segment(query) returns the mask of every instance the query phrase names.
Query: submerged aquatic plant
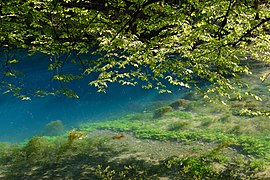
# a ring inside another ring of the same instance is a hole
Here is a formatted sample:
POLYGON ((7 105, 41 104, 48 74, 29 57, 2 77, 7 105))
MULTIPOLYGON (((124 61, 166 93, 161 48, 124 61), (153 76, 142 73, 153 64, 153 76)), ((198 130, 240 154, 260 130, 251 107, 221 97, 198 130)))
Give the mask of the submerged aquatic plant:
POLYGON ((219 117, 218 121, 219 121, 223 123, 229 123, 232 119, 232 114, 228 113, 225 114, 220 117, 219 117))
POLYGON ((72 145, 74 141, 74 140, 79 139, 84 139, 82 138, 86 137, 86 133, 81 131, 77 131, 73 129, 74 130, 72 130, 68 132, 68 145, 72 145))
POLYGON ((184 99, 181 99, 177 100, 173 102, 170 104, 168 105, 171 107, 176 110, 178 110, 180 108, 185 108, 185 107, 189 102, 189 101, 184 99))
POLYGON ((192 113, 185 111, 178 110, 176 111, 171 112, 167 114, 166 113, 166 117, 174 117, 179 119, 190 120, 194 117, 193 116, 192 113))
POLYGON ((215 120, 209 117, 203 117, 201 120, 201 126, 206 127, 210 126, 213 122, 214 123, 215 120))
POLYGON ((155 110, 153 116, 154 119, 162 117, 163 115, 174 110, 172 107, 168 106, 163 106, 165 107, 162 107, 158 109, 155 110))
POLYGON ((125 138, 125 136, 122 132, 121 134, 117 134, 113 136, 112 135, 112 139, 116 139, 117 140, 125 138))
POLYGON ((179 121, 175 122, 169 125, 168 130, 169 131, 173 131, 182 130, 188 127, 191 123, 190 121, 179 121))

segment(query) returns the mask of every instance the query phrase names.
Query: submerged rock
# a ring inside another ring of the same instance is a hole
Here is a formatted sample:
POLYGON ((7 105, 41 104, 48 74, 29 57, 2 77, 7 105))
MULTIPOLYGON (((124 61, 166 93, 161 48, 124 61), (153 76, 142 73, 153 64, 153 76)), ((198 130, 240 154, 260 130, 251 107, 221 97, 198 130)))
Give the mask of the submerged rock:
POLYGON ((52 121, 45 125, 45 126, 42 132, 42 135, 47 136, 56 136, 60 135, 64 133, 64 126, 61 120, 54 120, 56 121, 52 121))

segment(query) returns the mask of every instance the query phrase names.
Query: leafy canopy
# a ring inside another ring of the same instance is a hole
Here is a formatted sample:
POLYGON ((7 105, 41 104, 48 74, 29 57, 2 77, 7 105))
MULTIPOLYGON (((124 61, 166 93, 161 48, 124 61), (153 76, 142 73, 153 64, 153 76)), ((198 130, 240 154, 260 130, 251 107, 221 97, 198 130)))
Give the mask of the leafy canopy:
POLYGON ((239 78, 239 74, 251 72, 246 62, 249 57, 265 62, 269 62, 270 32, 270 13, 268 0, 184 0, 180 1, 172 0, 101 0, 97 1, 87 0, 3 0, 1 4, 0 49, 2 55, 0 72, 2 89, 24 99, 29 98, 21 93, 25 88, 18 79, 23 74, 16 70, 16 64, 21 63, 10 55, 13 50, 22 48, 27 50, 29 54, 41 52, 49 55, 51 63, 47 69, 55 72, 51 80, 59 82, 59 90, 53 92, 40 89, 35 91, 36 94, 52 94, 63 93, 69 96, 78 97, 71 89, 65 87, 65 83, 88 76, 90 80, 89 84, 97 87, 99 91, 104 91, 109 83, 118 82, 124 85, 140 85, 145 88, 155 88, 162 92, 169 92, 168 84, 184 87, 195 87, 201 91, 200 81, 208 82, 211 86, 203 90, 207 93, 216 93, 222 96, 229 97, 230 93, 235 93, 240 97, 237 88, 244 86, 239 78), (67 72, 63 70, 69 60, 78 68, 78 72, 74 73, 67 72), (73 54, 77 58, 68 58, 73 54), (88 53, 86 57, 81 55, 88 53))

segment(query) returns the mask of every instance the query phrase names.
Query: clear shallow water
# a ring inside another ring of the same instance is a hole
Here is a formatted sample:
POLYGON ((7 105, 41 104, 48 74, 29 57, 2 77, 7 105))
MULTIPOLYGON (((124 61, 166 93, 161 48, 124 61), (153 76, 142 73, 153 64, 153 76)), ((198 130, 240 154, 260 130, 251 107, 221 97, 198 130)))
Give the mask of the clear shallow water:
MULTIPOLYGON (((164 94, 160 95, 157 91, 140 89, 140 87, 124 86, 117 84, 113 84, 107 89, 107 93, 97 93, 95 88, 87 85, 88 83, 87 79, 71 84, 73 89, 77 92, 80 98, 78 99, 71 99, 64 96, 59 96, 55 97, 51 96, 41 97, 32 97, 30 101, 23 101, 7 94, 0 96, 0 120, 1 124, 0 129, 0 141, 9 141, 14 142, 21 141, 32 136, 40 134, 45 125, 50 122, 56 120, 61 120, 67 128, 71 128, 80 122, 87 121, 96 121, 103 120, 110 117, 114 117, 124 113, 142 111, 143 105, 166 98, 175 98, 181 95, 181 90, 176 90, 176 94, 164 94)), ((49 57, 41 54, 35 55, 30 57, 23 51, 19 51, 15 53, 14 57, 22 61, 23 63, 16 65, 18 70, 22 71, 28 75, 20 79, 27 87, 36 88, 52 88, 56 83, 50 80, 52 76, 53 72, 47 70, 49 62, 49 57)), ((76 66, 74 69, 74 65, 66 65, 66 70, 72 72, 76 71, 76 66)))

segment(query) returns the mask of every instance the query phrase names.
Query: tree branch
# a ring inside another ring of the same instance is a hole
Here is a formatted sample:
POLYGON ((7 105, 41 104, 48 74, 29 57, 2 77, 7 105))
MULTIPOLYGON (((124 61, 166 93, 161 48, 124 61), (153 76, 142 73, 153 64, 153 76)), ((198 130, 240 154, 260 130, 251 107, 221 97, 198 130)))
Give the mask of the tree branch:
POLYGON ((236 42, 232 43, 228 43, 227 45, 229 45, 236 46, 239 42, 243 41, 244 38, 251 34, 252 30, 253 31, 265 23, 269 21, 270 21, 270 18, 266 18, 262 20, 260 20, 262 21, 255 26, 245 32, 236 42))

